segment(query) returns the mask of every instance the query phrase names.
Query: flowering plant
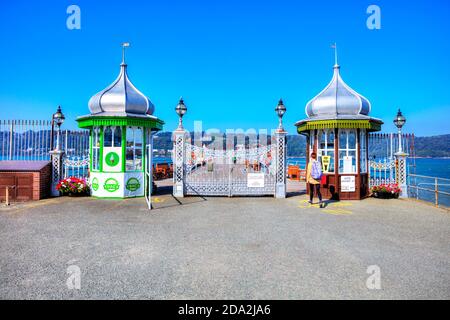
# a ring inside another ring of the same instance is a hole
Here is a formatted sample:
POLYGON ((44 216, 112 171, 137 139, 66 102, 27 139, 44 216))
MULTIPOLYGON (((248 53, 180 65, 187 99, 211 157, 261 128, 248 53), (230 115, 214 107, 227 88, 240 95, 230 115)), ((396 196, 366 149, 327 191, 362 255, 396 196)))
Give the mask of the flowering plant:
POLYGON ((398 198, 401 192, 401 190, 398 185, 399 184, 382 184, 384 185, 377 186, 373 186, 371 189, 372 194, 376 197, 381 198, 398 198))
POLYGON ((56 187, 57 190, 63 195, 84 195, 88 194, 89 190, 89 187, 84 179, 81 179, 73 177, 69 177, 60 181, 56 187))

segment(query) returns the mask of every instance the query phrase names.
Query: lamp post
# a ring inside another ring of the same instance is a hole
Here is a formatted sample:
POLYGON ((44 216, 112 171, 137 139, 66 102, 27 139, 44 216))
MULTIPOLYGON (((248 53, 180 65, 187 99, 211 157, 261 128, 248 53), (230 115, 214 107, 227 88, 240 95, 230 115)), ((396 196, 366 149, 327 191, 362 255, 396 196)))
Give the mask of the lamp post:
POLYGON ((282 100, 283 99, 280 99, 278 104, 275 110, 279 118, 279 122, 278 131, 283 132, 284 130, 282 122, 282 119, 283 117, 286 112, 286 108, 282 100))
POLYGON ((400 109, 399 109, 397 114, 393 122, 398 129, 398 137, 399 141, 398 152, 395 154, 396 158, 396 180, 401 190, 400 198, 408 198, 407 171, 407 160, 408 154, 403 151, 402 140, 402 127, 406 124, 406 119, 403 115, 400 109))
MULTIPOLYGON (((52 119, 52 129, 55 124, 57 125, 57 138, 56 147, 54 150, 50 151, 52 167, 52 181, 51 192, 52 196, 59 196, 59 191, 55 188, 63 176, 63 160, 62 160, 64 152, 61 150, 60 141, 60 132, 61 128, 60 128, 66 118, 62 112, 60 105, 55 113, 53 114, 52 119)), ((53 133, 52 136, 53 139, 53 133)))
POLYGON ((286 112, 286 108, 281 98, 275 110, 279 118, 279 124, 278 128, 275 132, 274 136, 276 141, 276 156, 275 161, 276 167, 275 169, 276 173, 276 177, 275 198, 286 198, 286 138, 287 132, 283 129, 282 118, 286 112))
POLYGON ((398 129, 398 138, 399 140, 398 153, 403 153, 402 138, 402 128, 405 124, 406 123, 406 119, 403 115, 400 109, 399 109, 397 114, 393 122, 398 129))
POLYGON ((183 117, 186 113, 187 112, 187 108, 182 97, 181 97, 179 102, 175 109, 175 110, 179 117, 179 124, 177 130, 182 131, 184 130, 182 120, 183 117))
POLYGON ((175 109, 175 110, 179 117, 179 123, 178 127, 174 132, 174 150, 173 154, 174 176, 174 182, 173 195, 180 198, 184 197, 185 190, 184 186, 185 180, 185 158, 186 156, 185 143, 187 139, 187 133, 184 129, 182 119, 187 112, 187 108, 182 97, 181 97, 178 104, 175 109))
POLYGON ((57 135, 56 150, 60 151, 60 128, 63 123, 65 119, 65 117, 63 113, 62 114, 61 106, 58 106, 57 112, 53 114, 52 119, 52 123, 57 125, 57 135))

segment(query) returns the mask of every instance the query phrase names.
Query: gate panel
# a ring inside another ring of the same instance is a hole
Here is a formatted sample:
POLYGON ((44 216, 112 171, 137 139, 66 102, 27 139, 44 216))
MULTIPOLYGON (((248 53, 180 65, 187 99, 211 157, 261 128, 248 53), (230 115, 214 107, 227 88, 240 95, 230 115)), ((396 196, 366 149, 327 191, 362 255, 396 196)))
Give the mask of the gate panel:
POLYGON ((275 163, 272 158, 272 150, 271 146, 267 146, 248 149, 241 148, 237 150, 212 150, 205 147, 198 147, 186 142, 185 184, 186 195, 221 196, 244 196, 249 195, 253 196, 270 195, 275 195, 276 176, 275 163), (256 185, 248 182, 251 174, 258 174, 251 177, 256 177, 256 185))

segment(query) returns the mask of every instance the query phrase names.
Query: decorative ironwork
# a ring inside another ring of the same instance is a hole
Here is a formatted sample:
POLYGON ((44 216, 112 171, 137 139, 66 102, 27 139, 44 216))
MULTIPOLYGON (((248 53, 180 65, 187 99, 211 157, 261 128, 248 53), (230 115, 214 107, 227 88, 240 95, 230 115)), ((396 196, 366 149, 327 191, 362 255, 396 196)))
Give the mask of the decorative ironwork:
POLYGON ((185 152, 186 158, 184 164, 185 172, 185 194, 190 195, 221 196, 239 196, 252 195, 256 196, 263 195, 275 195, 276 173, 276 163, 271 155, 276 153, 272 146, 264 146, 247 149, 243 148, 228 150, 216 150, 209 148, 196 146, 189 143, 185 143, 185 152), (250 186, 248 178, 252 174, 258 174, 259 186, 250 186))
POLYGON ((59 192, 55 189, 60 180, 62 179, 63 175, 63 168, 62 159, 64 154, 61 150, 50 151, 52 167, 52 177, 51 192, 52 196, 59 196, 59 192))
POLYGON ((287 132, 282 131, 278 131, 275 133, 276 143, 276 153, 277 157, 276 170, 276 192, 275 196, 278 198, 285 198, 286 194, 286 138, 287 132))
POLYGON ((387 184, 392 184, 396 183, 396 164, 395 160, 391 159, 384 159, 379 161, 372 161, 374 160, 369 161, 369 172, 370 176, 369 183, 370 187, 382 185, 387 184))
POLYGON ((62 172, 64 178, 73 177, 88 179, 89 177, 89 155, 83 156, 71 156, 65 155, 62 160, 63 168, 62 172))
POLYGON ((174 132, 174 150, 173 157, 174 171, 173 175, 174 183, 173 194, 177 197, 183 197, 185 193, 184 194, 185 170, 185 148, 186 132, 183 130, 179 130, 174 132))
POLYGON ((370 187, 386 184, 398 184, 402 190, 402 197, 406 196, 408 187, 406 182, 410 169, 414 174, 415 164, 415 149, 414 142, 415 136, 411 134, 378 133, 371 133, 369 136, 369 160, 369 183, 370 187), (404 149, 407 153, 397 152, 404 149), (408 169, 408 162, 410 166, 408 169))

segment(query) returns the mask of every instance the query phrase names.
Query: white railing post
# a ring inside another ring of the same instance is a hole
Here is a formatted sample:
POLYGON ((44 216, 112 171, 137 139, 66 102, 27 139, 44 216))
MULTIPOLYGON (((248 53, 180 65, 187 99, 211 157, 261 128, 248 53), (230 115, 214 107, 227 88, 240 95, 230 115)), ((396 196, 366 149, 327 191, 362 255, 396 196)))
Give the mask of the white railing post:
POLYGON ((13 155, 14 135, 14 121, 15 120, 11 121, 10 131, 9 142, 9 160, 11 160, 13 159, 13 155))
POLYGON ((398 152, 395 154, 396 160, 396 181, 398 185, 401 189, 400 197, 403 198, 407 198, 408 196, 407 175, 407 160, 408 154, 403 152, 398 152))
POLYGON ((60 150, 57 149, 50 152, 52 167, 52 176, 51 191, 51 195, 55 197, 59 196, 59 191, 56 190, 56 187, 60 180, 62 179, 63 175, 63 160, 64 152, 60 150))
POLYGON ((286 138, 287 132, 283 130, 276 130, 275 134, 276 146, 276 179, 275 194, 275 198, 286 198, 286 138))
POLYGON ((185 148, 187 132, 182 128, 178 128, 174 133, 174 144, 173 159, 174 171, 173 175, 174 179, 173 195, 180 198, 184 197, 185 191, 185 162, 186 153, 185 148))

